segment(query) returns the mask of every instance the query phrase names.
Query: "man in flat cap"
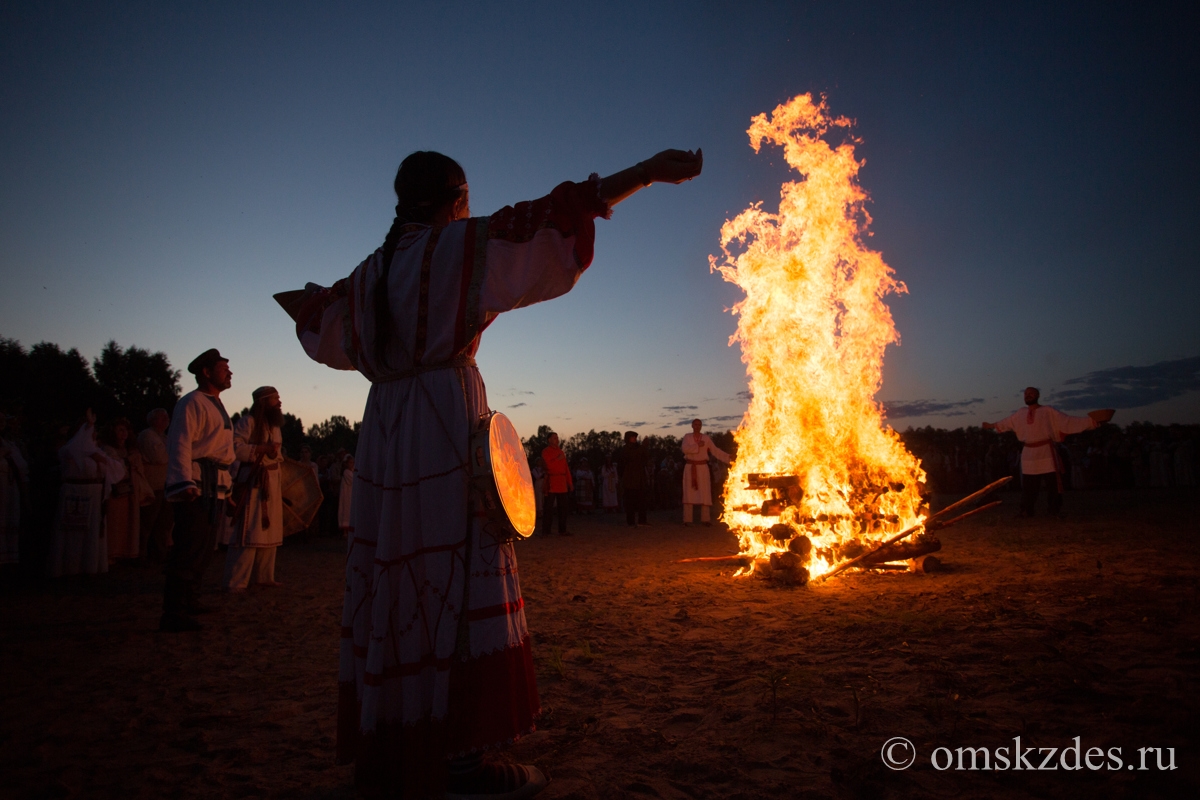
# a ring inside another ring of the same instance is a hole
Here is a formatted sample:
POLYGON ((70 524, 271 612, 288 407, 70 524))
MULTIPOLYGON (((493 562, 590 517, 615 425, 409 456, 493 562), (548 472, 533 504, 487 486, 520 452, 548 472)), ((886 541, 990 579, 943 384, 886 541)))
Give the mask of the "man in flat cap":
POLYGON ((232 374, 227 361, 216 349, 209 349, 188 364, 188 371, 196 377, 198 388, 182 397, 175 407, 168 435, 168 462, 165 495, 173 504, 175 523, 172 547, 167 559, 163 614, 159 630, 171 632, 197 631, 202 628, 193 616, 211 610, 199 604, 198 597, 204 574, 211 561, 231 482, 228 470, 234 458, 233 425, 218 395, 230 387, 232 374))
POLYGON ((245 591, 252 579, 256 585, 272 587, 281 585, 274 576, 276 550, 283 540, 283 509, 280 467, 284 459, 282 452, 282 408, 279 393, 274 387, 264 386, 254 390, 251 412, 240 418, 234 427, 234 451, 240 465, 233 490, 233 532, 227 553, 224 581, 225 588, 231 592, 245 591))

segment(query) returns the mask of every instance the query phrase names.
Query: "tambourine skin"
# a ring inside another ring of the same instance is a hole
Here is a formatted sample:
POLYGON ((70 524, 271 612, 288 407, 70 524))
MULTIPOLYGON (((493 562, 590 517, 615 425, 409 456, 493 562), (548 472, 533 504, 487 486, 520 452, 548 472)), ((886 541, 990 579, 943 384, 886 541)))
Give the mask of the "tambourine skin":
POLYGON ((502 539, 526 538, 533 533, 536 523, 536 501, 527 459, 519 436, 509 419, 498 411, 482 417, 470 443, 470 463, 473 483, 488 519, 487 525, 492 534, 502 539))

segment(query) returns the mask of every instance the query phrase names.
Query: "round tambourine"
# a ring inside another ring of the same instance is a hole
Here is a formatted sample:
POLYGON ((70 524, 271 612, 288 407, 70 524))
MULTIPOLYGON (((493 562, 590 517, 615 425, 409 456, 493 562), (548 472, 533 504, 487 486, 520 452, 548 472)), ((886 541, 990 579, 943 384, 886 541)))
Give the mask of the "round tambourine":
POLYGON ((482 418, 471 438, 470 447, 470 459, 472 479, 488 518, 488 528, 497 538, 509 540, 528 537, 533 533, 536 523, 536 502, 532 480, 525 452, 517 431, 508 418, 499 412, 492 412, 482 418))

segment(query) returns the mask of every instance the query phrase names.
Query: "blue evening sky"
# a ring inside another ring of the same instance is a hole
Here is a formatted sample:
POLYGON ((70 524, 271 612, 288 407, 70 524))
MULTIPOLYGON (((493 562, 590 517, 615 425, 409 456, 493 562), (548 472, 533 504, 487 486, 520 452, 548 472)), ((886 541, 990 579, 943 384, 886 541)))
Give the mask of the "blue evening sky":
POLYGON ((394 169, 409 151, 434 148, 457 158, 468 173, 474 214, 545 194, 559 181, 615 171, 668 147, 705 149, 705 174, 682 187, 654 186, 622 204, 599 228, 595 262, 569 296, 501 317, 486 333, 478 359, 493 408, 507 412, 525 436, 547 423, 566 435, 592 428, 679 434, 693 415, 732 428, 744 410, 746 381, 738 350, 728 346, 738 292, 707 269, 723 221, 759 199, 772 209, 788 173, 778 150, 750 151, 745 133, 751 117, 803 92, 825 93, 833 112, 854 118, 877 248, 911 292, 889 299, 903 343, 889 349, 879 399, 889 403, 891 424, 959 427, 1010 413, 1029 383, 1066 408, 1120 407, 1116 421, 1200 422, 1200 164, 1196 13, 1184 5, 896 3, 45 3, 6 3, 0 17, 0 334, 30 345, 46 339, 94 358, 108 339, 166 352, 176 368, 213 345, 229 357, 235 374, 226 405, 241 409, 257 384, 279 386, 286 408, 311 424, 338 413, 359 420, 368 386, 361 375, 331 371, 306 359, 272 293, 341 278, 380 243, 392 219, 394 169))

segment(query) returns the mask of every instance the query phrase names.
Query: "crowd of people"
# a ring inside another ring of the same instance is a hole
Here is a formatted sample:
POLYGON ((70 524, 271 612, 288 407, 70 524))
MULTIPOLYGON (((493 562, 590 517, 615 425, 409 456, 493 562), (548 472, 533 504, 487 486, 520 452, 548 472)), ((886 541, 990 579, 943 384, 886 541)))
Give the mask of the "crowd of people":
POLYGON ((647 511, 683 509, 684 524, 690 523, 694 505, 700 507, 701 523, 712 524, 713 515, 707 509, 721 506, 728 463, 736 449, 731 431, 714 436, 731 452, 721 448, 707 435, 695 430, 681 439, 673 436, 646 437, 651 441, 642 441, 635 430, 624 433, 604 432, 586 437, 574 437, 563 444, 558 435, 543 428, 544 446, 533 437, 525 442, 538 507, 538 531, 548 536, 553 519, 558 519, 557 532, 569 534, 567 515, 614 514, 625 513, 628 526, 648 525, 647 511), (699 434, 702 444, 688 443, 699 434))
MULTIPOLYGON (((172 546, 175 520, 167 489, 171 412, 162 407, 149 411, 140 430, 124 415, 100 422, 90 408, 72 425, 59 426, 56 439, 48 445, 24 440, 20 416, 0 412, 0 564, 38 578, 103 573, 118 562, 165 564, 172 546)), ((228 560, 223 585, 231 591, 245 590, 251 581, 260 586, 279 585, 274 576, 274 549, 283 543, 282 492, 279 486, 279 467, 288 455, 280 438, 281 402, 273 387, 262 387, 255 393, 253 406, 230 417, 235 453, 226 471, 230 487, 251 487, 239 511, 224 516, 216 545, 228 560), (257 441, 255 430, 265 430, 266 444, 257 441)), ((347 535, 351 528, 349 507, 352 495, 353 456, 343 448, 313 458, 309 445, 291 456, 311 470, 322 497, 319 512, 298 538, 347 535)))

